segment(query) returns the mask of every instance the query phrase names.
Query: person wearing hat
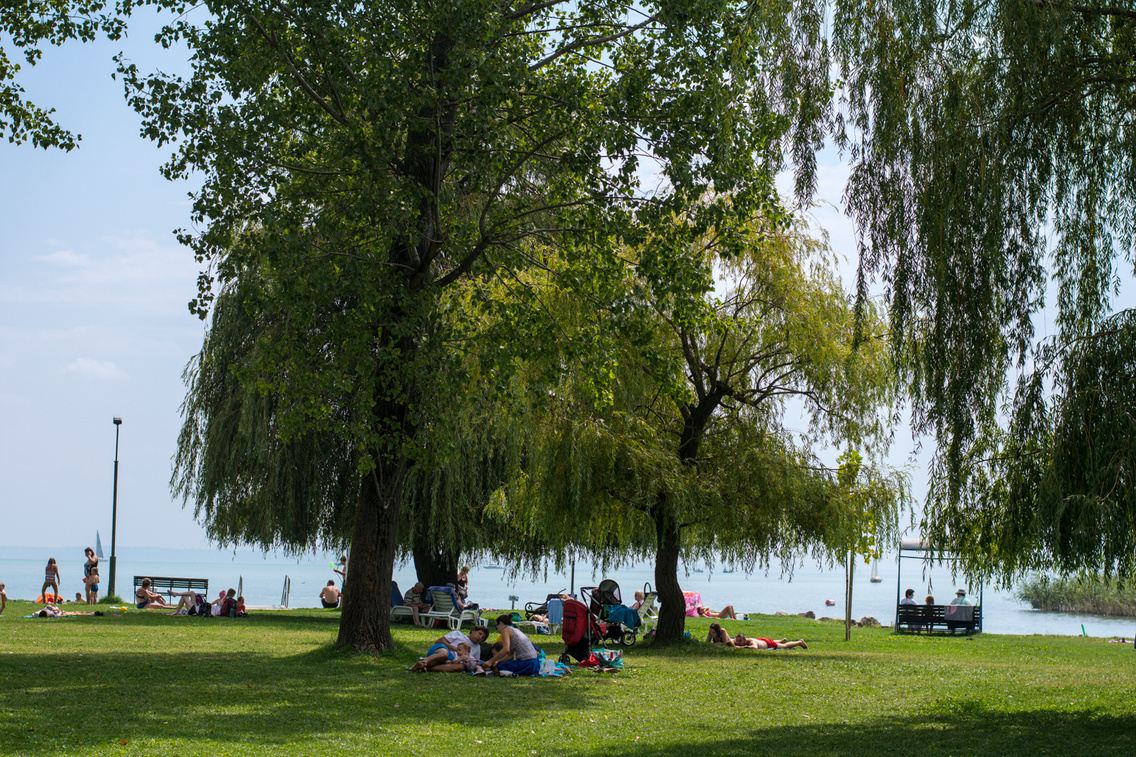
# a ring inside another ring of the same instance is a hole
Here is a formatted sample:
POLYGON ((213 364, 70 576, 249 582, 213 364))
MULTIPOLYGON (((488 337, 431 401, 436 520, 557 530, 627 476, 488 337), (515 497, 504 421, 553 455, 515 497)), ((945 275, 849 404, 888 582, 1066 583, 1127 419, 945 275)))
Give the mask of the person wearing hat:
POLYGON ((972 605, 966 598, 966 591, 960 588, 956 592, 956 598, 949 604, 954 605, 972 605))

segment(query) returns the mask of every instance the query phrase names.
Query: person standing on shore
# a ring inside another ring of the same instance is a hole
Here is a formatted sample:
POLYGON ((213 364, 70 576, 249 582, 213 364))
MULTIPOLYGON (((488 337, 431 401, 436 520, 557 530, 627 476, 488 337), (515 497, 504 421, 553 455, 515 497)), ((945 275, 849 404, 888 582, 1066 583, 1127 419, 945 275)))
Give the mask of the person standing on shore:
POLYGON ((46 592, 49 585, 53 590, 53 596, 55 601, 62 601, 59 596, 59 572, 55 557, 50 557, 45 570, 45 580, 41 592, 41 597, 46 604, 48 602, 46 592))
POLYGON ((97 600, 97 592, 98 580, 97 576, 99 559, 91 547, 86 547, 85 552, 86 560, 84 564, 84 576, 85 592, 87 604, 95 604, 97 600), (93 571, 97 575, 94 583, 95 599, 93 600, 91 594, 91 577, 93 571))
POLYGON ((4 583, 0 583, 0 615, 2 615, 6 607, 7 597, 4 583))

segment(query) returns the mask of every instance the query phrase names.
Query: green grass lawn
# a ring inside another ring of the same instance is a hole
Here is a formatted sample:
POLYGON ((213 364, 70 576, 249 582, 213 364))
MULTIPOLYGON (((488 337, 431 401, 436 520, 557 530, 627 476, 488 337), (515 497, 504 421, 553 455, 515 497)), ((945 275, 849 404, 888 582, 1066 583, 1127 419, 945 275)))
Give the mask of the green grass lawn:
MULTIPOLYGON (((762 616, 724 625, 754 635, 807 639, 810 650, 759 652, 715 648, 700 642, 658 647, 642 641, 625 651, 626 671, 616 674, 577 673, 562 679, 488 679, 457 674, 409 674, 407 668, 441 632, 396 626, 397 651, 380 659, 334 651, 338 613, 314 610, 259 612, 247 619, 200 619, 131 610, 122 617, 26 619, 33 606, 13 601, 0 619, 0 755, 81 754, 247 755, 251 754, 568 755, 944 755, 1136 755, 1136 653, 1131 645, 1077 637, 978 636, 970 638, 899 636, 882 629, 854 629, 853 641, 844 643, 842 625, 791 617, 762 616)), ((563 650, 558 637, 535 637, 553 657, 563 650)), ((708 621, 689 619, 694 638, 704 638, 708 621)))

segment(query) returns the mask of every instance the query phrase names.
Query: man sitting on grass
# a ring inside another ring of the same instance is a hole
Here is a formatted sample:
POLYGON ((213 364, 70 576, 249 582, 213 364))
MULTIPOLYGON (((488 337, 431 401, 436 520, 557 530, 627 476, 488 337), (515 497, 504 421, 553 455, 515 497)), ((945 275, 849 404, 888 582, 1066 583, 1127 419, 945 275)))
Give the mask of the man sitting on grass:
POLYGON ((340 591, 337 589, 333 580, 329 580, 327 584, 321 592, 320 597, 322 605, 325 609, 331 609, 339 607, 340 601, 340 591))

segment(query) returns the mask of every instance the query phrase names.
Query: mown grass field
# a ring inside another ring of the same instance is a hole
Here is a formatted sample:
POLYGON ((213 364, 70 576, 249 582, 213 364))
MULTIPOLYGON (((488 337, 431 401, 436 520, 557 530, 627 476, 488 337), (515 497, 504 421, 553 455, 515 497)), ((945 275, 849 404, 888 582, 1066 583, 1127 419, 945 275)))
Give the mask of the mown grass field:
MULTIPOLYGON (((842 625, 768 615, 725 624, 729 631, 807 639, 809 651, 756 652, 715 648, 701 642, 656 647, 642 641, 626 651, 626 670, 617 674, 576 673, 563 679, 488 679, 457 674, 410 674, 406 670, 439 633, 399 625, 394 633, 400 649, 380 659, 334 651, 338 613, 314 610, 260 612, 244 620, 190 618, 131 610, 120 618, 24 619, 33 606, 13 601, 0 619, 0 755, 398 754, 403 755, 778 755, 1136 755, 1136 653, 1131 645, 1078 637, 979 636, 970 638, 897 636, 885 629, 855 629, 852 642, 844 643, 842 625)), ((560 655, 559 637, 536 637, 550 655, 560 655)), ((694 638, 704 638, 708 621, 690 619, 694 638)))

